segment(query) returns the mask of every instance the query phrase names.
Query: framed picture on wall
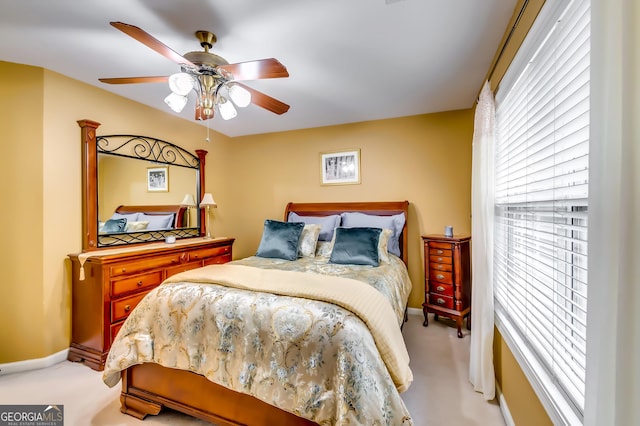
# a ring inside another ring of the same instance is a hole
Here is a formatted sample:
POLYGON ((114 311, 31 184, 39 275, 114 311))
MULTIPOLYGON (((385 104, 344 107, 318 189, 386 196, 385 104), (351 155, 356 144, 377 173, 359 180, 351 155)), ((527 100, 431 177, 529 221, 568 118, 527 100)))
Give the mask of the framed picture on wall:
POLYGON ((148 167, 147 170, 147 192, 169 192, 169 171, 168 167, 148 167))
POLYGON ((326 153, 320 153, 321 185, 361 184, 360 171, 360 149, 354 150, 326 153))

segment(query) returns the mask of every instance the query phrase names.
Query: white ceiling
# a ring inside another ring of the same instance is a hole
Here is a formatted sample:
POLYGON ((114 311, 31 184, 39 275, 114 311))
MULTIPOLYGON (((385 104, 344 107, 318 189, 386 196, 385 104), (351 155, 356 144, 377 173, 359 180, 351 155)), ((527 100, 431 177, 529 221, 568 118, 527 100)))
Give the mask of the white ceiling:
MULTIPOLYGON (((97 78, 167 75, 180 71, 178 65, 109 25, 109 21, 121 21, 141 28, 180 54, 201 49, 193 33, 198 29, 216 33, 218 41, 211 50, 231 63, 273 57, 279 59, 288 69, 290 78, 249 81, 248 85, 290 105, 290 111, 280 116, 253 105, 239 110, 236 119, 225 121, 217 115, 209 124, 210 128, 229 136, 265 133, 470 108, 475 100, 515 6, 516 0, 117 0, 50 0, 0 0, 0 60, 43 67, 164 111, 172 113, 162 100, 170 91, 165 83, 110 85, 99 82, 97 78)), ((190 102, 179 116, 194 121, 193 92, 190 102)))

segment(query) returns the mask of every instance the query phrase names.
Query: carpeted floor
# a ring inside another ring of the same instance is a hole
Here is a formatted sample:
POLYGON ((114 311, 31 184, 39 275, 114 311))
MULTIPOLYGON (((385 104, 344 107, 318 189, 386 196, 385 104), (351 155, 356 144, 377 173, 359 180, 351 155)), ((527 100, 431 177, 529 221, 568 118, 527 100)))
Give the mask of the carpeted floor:
MULTIPOLYGON (((461 426, 466 425, 505 426, 498 403, 485 401, 481 394, 474 392, 468 380, 469 332, 464 328, 464 339, 458 339, 452 322, 445 319, 437 322, 430 317, 429 327, 423 328, 421 315, 409 315, 409 320, 405 325, 403 331, 411 359, 411 366, 414 376, 414 381, 409 389, 402 396, 413 417, 415 426, 461 426)), ((65 426, 100 426, 207 425, 211 424, 166 409, 157 416, 149 416, 142 422, 119 411, 119 397, 120 387, 108 388, 101 380, 101 374, 82 365, 65 361, 45 369, 0 376, 0 404, 64 404, 65 426)))

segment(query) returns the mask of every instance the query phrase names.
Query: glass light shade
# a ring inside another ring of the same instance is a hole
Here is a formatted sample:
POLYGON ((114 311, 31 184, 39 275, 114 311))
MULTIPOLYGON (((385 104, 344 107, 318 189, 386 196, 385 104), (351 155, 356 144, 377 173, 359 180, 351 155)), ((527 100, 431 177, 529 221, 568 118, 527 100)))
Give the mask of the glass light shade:
POLYGON ((178 95, 185 96, 194 88, 194 81, 192 76, 186 73, 177 73, 170 76, 168 80, 169 86, 172 92, 178 95))
POLYGON ((228 101, 223 97, 222 96, 220 102, 218 106, 220 114, 224 120, 228 120, 233 118, 237 116, 237 112, 235 108, 232 103, 228 101))
POLYGON ((175 93, 170 93, 163 101, 174 111, 178 113, 182 111, 186 104, 188 99, 186 96, 179 95, 175 93))
POLYGON ((244 107, 248 106, 251 102, 251 93, 241 86, 236 84, 232 84, 228 90, 229 96, 234 103, 239 107, 244 107))
POLYGON ((199 206, 202 207, 210 206, 213 207, 217 207, 217 205, 214 200, 211 193, 205 193, 201 201, 199 206))

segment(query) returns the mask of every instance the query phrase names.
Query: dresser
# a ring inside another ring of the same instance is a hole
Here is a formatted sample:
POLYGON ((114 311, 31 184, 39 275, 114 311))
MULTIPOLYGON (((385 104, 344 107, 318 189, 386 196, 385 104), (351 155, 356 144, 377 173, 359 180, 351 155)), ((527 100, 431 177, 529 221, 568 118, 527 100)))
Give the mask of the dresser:
POLYGON ((203 266, 229 262, 232 258, 233 238, 194 238, 179 240, 172 244, 162 242, 135 247, 129 246, 69 255, 72 266, 72 339, 67 360, 84 363, 95 370, 103 371, 106 358, 112 342, 129 314, 148 292, 159 285, 164 279, 177 273, 203 266))
POLYGON ((428 313, 433 313, 436 321, 440 315, 456 321, 459 339, 463 337, 461 329, 463 319, 467 316, 467 327, 470 331, 471 291, 470 236, 456 236, 449 238, 442 235, 426 235, 422 237, 424 247, 425 293, 425 300, 423 304, 423 311, 425 319, 423 325, 428 327, 428 313))

